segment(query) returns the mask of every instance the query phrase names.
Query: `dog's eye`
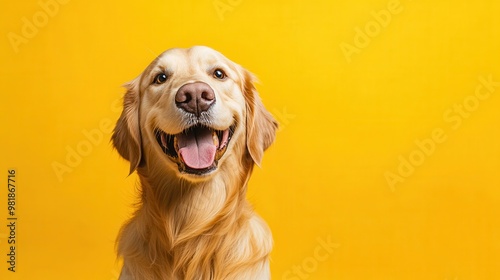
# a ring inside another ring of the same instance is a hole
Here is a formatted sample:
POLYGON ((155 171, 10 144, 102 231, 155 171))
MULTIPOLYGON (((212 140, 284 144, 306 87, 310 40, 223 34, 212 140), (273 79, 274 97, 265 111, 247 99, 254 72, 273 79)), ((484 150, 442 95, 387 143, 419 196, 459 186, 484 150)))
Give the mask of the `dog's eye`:
POLYGON ((160 84, 164 83, 167 79, 168 78, 166 74, 165 73, 161 73, 157 75, 156 76, 154 79, 154 83, 156 84, 160 84))
POLYGON ((220 69, 217 69, 213 72, 213 76, 218 79, 224 79, 226 76, 225 72, 220 69))

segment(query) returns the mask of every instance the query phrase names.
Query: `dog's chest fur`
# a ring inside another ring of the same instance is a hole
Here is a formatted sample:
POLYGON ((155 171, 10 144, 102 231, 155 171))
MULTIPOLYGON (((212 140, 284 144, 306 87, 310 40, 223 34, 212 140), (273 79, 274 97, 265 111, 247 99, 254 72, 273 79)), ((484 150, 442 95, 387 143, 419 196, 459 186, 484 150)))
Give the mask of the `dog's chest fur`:
MULTIPOLYGON (((119 242, 119 252, 125 259, 124 270, 120 279, 268 279, 269 270, 267 261, 272 245, 271 233, 265 224, 253 211, 244 196, 244 192, 225 187, 214 183, 204 186, 198 186, 175 191, 170 188, 163 189, 149 185, 148 180, 142 177, 143 202, 140 208, 122 230, 119 242), (264 278, 254 278, 259 275, 264 278)), ((246 178, 241 178, 240 184, 245 184, 246 178)))

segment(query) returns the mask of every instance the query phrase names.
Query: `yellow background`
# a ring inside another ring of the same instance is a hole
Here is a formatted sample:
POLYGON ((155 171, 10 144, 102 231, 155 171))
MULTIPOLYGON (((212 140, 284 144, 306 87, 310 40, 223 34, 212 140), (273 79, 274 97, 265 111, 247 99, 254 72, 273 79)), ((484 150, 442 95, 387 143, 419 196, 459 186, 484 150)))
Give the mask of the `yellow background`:
POLYGON ((267 107, 282 125, 275 143, 266 154, 262 169, 256 170, 250 184, 249 198, 271 227, 275 241, 271 264, 273 279, 449 279, 500 279, 500 84, 485 88, 480 79, 500 81, 500 1, 365 0, 355 1, 259 1, 237 0, 171 1, 65 1, 47 11, 39 4, 57 1, 2 1, 0 25, 1 162, 0 215, 0 279, 117 279, 120 263, 114 255, 114 241, 121 224, 131 215, 136 195, 136 174, 127 178, 128 166, 109 145, 110 129, 120 114, 121 84, 136 77, 161 51, 173 47, 209 45, 255 73, 262 82, 257 86, 267 107), (7 272, 7 172, 10 167, 17 169, 17 273, 7 272), (53 167, 57 162, 68 167, 59 179, 53 167), (436 130, 442 134, 439 143, 429 144, 436 130), (83 154, 79 160, 68 155, 78 148, 83 154), (36 30, 24 30, 26 22, 37 23, 36 30), (20 44, 12 43, 13 33, 24 38, 20 44), (400 177, 390 185, 387 174, 400 177), (329 251, 320 246, 330 241, 329 251), (466 108, 460 116, 457 105, 466 108), (475 96, 478 87, 483 100, 475 96), (348 44, 351 54, 342 51, 348 44))

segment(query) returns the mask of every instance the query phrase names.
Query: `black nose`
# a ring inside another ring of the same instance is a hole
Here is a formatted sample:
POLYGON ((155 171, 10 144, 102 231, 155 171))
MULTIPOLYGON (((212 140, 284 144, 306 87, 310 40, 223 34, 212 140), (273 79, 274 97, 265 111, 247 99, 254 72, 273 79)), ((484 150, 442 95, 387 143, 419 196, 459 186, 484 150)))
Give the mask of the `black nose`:
POLYGON ((187 112, 200 116, 201 113, 208 110, 215 101, 215 95, 211 87, 207 84, 203 82, 193 82, 195 83, 184 84, 177 92, 175 98, 176 105, 180 108, 187 112))

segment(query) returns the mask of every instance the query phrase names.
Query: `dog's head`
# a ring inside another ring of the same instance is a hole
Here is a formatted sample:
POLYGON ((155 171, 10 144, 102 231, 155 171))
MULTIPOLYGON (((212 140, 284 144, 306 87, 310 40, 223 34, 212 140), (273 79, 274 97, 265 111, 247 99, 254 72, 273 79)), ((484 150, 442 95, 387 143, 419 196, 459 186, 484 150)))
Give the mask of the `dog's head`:
POLYGON ((124 97, 123 110, 114 130, 112 141, 121 156, 130 162, 130 173, 139 167, 155 164, 155 168, 164 168, 190 180, 202 180, 217 172, 230 156, 239 161, 248 159, 259 165, 264 152, 274 140, 277 124, 271 115, 264 107, 253 84, 254 80, 253 75, 221 54, 207 47, 198 46, 187 49, 171 49, 163 53, 149 65, 139 77, 126 84, 127 91, 124 97))

